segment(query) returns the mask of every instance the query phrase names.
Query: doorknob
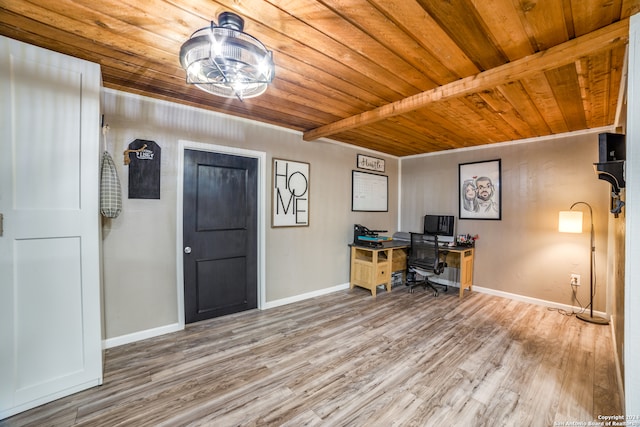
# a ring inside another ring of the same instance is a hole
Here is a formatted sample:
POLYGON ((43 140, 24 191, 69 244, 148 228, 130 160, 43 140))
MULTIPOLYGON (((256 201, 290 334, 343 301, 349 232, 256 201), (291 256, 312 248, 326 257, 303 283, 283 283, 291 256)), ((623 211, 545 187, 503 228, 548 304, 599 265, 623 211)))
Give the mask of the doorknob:
POLYGON ((186 254, 190 254, 192 250, 191 247, 188 246, 184 248, 184 253, 186 254))

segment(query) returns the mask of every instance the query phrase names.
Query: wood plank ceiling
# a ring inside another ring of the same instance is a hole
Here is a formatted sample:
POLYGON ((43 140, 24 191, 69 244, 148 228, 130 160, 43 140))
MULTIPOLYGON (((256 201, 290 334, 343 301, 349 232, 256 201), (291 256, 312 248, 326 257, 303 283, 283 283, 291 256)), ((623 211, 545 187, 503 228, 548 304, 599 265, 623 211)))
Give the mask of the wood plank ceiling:
POLYGON ((305 140, 327 138, 397 156, 410 155, 614 125, 624 75, 629 16, 640 11, 640 0, 187 0, 1 0, 0 5, 0 31, 2 35, 101 64, 104 86, 278 125, 303 132, 305 140), (209 25, 223 11, 233 11, 245 19, 245 31, 261 40, 273 53, 277 72, 273 83, 261 97, 244 100, 217 98, 185 83, 185 74, 179 64, 178 51, 195 30, 209 25))

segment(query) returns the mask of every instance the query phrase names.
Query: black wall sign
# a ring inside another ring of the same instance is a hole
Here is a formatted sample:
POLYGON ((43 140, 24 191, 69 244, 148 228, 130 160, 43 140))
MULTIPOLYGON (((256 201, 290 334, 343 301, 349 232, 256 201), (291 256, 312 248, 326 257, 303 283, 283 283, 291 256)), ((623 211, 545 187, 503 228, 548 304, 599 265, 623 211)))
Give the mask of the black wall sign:
POLYGON ((128 197, 131 199, 160 199, 160 181, 161 159, 161 148, 153 141, 137 139, 130 143, 125 154, 129 159, 129 192, 128 197))

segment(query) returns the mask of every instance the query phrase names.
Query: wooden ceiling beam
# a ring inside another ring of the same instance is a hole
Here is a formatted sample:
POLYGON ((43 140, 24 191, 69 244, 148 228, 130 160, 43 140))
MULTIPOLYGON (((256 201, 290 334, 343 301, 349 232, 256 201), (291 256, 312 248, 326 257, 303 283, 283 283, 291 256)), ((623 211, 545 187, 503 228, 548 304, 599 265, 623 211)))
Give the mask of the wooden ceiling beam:
POLYGON ((304 141, 310 141, 340 133, 423 108, 435 102, 459 97, 484 90, 494 88, 499 85, 519 80, 537 73, 549 71, 571 63, 585 57, 605 50, 609 50, 628 42, 629 19, 627 18, 608 26, 550 48, 546 50, 474 75, 438 87, 368 111, 307 131, 303 135, 304 141))

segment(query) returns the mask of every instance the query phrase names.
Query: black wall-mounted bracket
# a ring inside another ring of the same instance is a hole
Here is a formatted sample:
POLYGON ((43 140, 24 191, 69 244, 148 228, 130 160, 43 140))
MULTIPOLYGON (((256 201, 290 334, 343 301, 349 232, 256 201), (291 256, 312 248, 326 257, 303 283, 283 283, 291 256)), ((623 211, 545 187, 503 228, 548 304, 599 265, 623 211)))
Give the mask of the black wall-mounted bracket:
POLYGON ((594 163, 594 170, 598 177, 598 178, 609 182, 612 186, 612 193, 619 194, 621 188, 625 188, 624 172, 625 162, 624 160, 617 160, 615 161, 611 161, 600 163, 594 163))
POLYGON ((620 133, 607 133, 598 134, 598 163, 593 163, 593 169, 598 177, 610 183, 612 188, 612 192, 616 195, 620 194, 620 189, 625 187, 624 178, 624 162, 626 158, 626 152, 625 135, 620 133))
POLYGON ((620 189, 625 187, 625 168, 626 150, 625 135, 614 133, 601 133, 599 136, 599 162, 593 164, 594 170, 599 179, 605 180, 610 183, 612 188, 611 197, 611 208, 610 212, 614 214, 616 218, 621 211, 624 204, 620 197, 620 189))

